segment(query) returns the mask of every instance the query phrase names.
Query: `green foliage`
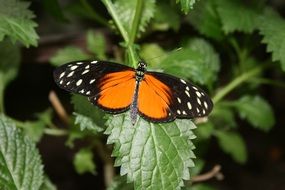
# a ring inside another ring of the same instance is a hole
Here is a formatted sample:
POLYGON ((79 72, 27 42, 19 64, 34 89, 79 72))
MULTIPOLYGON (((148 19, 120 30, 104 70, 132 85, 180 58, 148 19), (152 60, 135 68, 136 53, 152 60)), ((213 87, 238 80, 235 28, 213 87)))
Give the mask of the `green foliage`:
POLYGON ((120 175, 127 175, 128 181, 133 181, 134 183, 135 189, 144 189, 148 188, 155 189, 177 189, 178 187, 184 185, 182 179, 190 179, 189 168, 194 166, 193 160, 194 156, 192 150, 194 147, 190 140, 195 137, 191 130, 195 128, 195 126, 190 120, 177 120, 176 122, 165 124, 156 124, 140 119, 135 126, 132 126, 128 112, 120 115, 109 117, 107 124, 108 128, 106 129, 105 133, 109 135, 107 143, 115 143, 114 150, 112 155, 117 157, 115 164, 117 166, 121 166, 120 175))
POLYGON ((39 153, 36 148, 34 142, 30 140, 27 136, 23 135, 22 131, 16 128, 15 124, 11 120, 7 119, 4 115, 0 115, 0 166, 1 170, 0 175, 0 189, 18 190, 19 189, 39 189, 43 182, 43 168, 41 159, 39 153))
POLYGON ((267 101, 262 98, 258 96, 243 96, 234 104, 237 109, 238 110, 241 117, 247 119, 251 124, 253 126, 257 128, 262 130, 267 131, 271 129, 275 123, 275 119, 272 108, 271 107, 267 101))
POLYGON ((76 153, 73 163, 77 172, 80 174, 86 173, 87 172, 91 172, 89 173, 95 174, 96 166, 94 162, 93 161, 93 154, 91 150, 86 148, 82 149, 76 153))
POLYGON ((55 66, 59 66, 61 65, 72 61, 81 60, 89 59, 91 56, 82 51, 80 48, 72 46, 68 46, 60 50, 51 58, 50 62, 55 66))
POLYGON ((44 179, 42 186, 41 185, 40 190, 57 190, 56 186, 53 184, 47 176, 45 176, 44 179))
POLYGON ((193 185, 193 187, 189 188, 185 188, 185 190, 215 190, 217 189, 209 185, 205 184, 196 184, 198 185, 193 185))
POLYGON ((105 37, 100 33, 95 33, 91 30, 87 32, 87 38, 86 36, 87 46, 88 50, 95 55, 98 59, 102 59, 102 60, 106 59, 106 54, 105 56, 106 48, 106 44, 105 37))
POLYGON ((226 131, 220 131, 222 130, 215 132, 215 135, 218 140, 218 142, 223 151, 231 155, 232 158, 237 162, 241 163, 245 163, 247 159, 247 154, 246 147, 245 143, 243 139, 238 133, 234 132, 226 131))
POLYGON ((262 42, 266 44, 267 44, 267 50, 268 52, 272 52, 272 60, 275 61, 280 61, 281 65, 283 71, 285 71, 285 53, 284 55, 285 47, 285 32, 284 34, 285 28, 285 22, 284 18, 282 18, 275 12, 269 9, 265 11, 264 16, 261 18, 259 28, 260 32, 263 36, 263 38, 262 42))
POLYGON ((213 39, 221 40, 224 36, 223 30, 222 30, 220 18, 216 10, 216 1, 214 0, 201 1, 203 0, 197 2, 197 6, 194 7, 196 8, 192 10, 188 16, 187 19, 199 32, 200 33, 208 37, 215 38, 213 39))
POLYGON ((190 10, 191 8, 192 10, 194 3, 195 5, 196 0, 176 0, 177 3, 181 2, 180 3, 181 9, 186 15, 190 10))
POLYGON ((224 0, 218 0, 217 3, 217 9, 219 16, 220 14, 221 21, 223 26, 222 27, 225 33, 230 33, 236 31, 241 31, 246 33, 250 33, 257 29, 258 23, 259 14, 260 14, 259 6, 256 6, 256 4, 252 5, 252 7, 248 5, 244 5, 241 0, 230 0, 232 1, 224 0))
POLYGON ((138 31, 137 35, 141 34, 140 33, 140 32, 144 32, 148 23, 153 16, 154 15, 155 7, 155 0, 143 0, 145 1, 137 0, 116 0, 114 3, 114 7, 116 11, 118 18, 122 24, 125 30, 130 34, 132 29, 131 27, 132 27, 131 23, 133 23, 134 18, 137 7, 139 2, 141 1, 142 11, 140 16, 140 20, 138 24, 138 31))
POLYGON ((7 36, 14 42, 19 41, 25 45, 27 47, 31 46, 29 45, 36 46, 37 44, 38 36, 34 28, 38 25, 32 20, 34 18, 34 14, 28 9, 30 3, 21 1, 19 0, 0 0, 0 40, 1 41, 3 40, 5 36, 7 36))
POLYGON ((213 48, 207 41, 200 39, 191 39, 185 47, 178 51, 172 53, 161 61, 161 66, 165 72, 170 73, 183 78, 189 78, 195 82, 205 85, 211 85, 215 80, 217 76, 217 72, 219 71, 220 63, 219 58, 217 54, 213 48))
POLYGON ((127 181, 126 176, 119 176, 115 178, 112 183, 107 189, 108 190, 133 190, 134 188, 132 183, 127 183, 127 181))

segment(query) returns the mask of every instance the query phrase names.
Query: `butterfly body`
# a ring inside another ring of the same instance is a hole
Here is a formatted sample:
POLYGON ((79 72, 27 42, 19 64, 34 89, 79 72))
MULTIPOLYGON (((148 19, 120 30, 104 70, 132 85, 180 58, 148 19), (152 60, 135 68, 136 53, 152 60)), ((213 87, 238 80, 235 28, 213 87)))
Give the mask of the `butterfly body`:
POLYGON ((115 63, 102 61, 80 61, 78 62, 72 62, 61 66, 54 71, 54 78, 59 87, 71 92, 80 94, 88 97, 89 101, 100 108, 110 113, 116 114, 130 110, 130 117, 133 124, 135 124, 138 115, 152 122, 165 122, 172 121, 176 118, 192 118, 206 116, 212 111, 213 103, 203 90, 189 82, 167 74, 156 72, 148 72, 146 63, 140 61, 136 69, 123 65, 115 63))

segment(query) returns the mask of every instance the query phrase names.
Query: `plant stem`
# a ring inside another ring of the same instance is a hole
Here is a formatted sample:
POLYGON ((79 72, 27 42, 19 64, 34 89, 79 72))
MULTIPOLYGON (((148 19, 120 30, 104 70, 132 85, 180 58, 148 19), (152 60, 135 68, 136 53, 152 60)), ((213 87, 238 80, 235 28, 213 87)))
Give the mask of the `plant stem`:
POLYGON ((80 1, 82 5, 86 10, 87 11, 88 11, 92 18, 101 24, 105 26, 110 27, 107 20, 96 13, 94 10, 86 0, 80 0, 80 1))
POLYGON ((243 73, 243 74, 236 78, 223 88, 219 91, 218 92, 213 98, 213 100, 214 104, 215 104, 221 100, 221 99, 238 86, 242 83, 246 81, 250 78, 258 74, 264 68, 264 64, 263 66, 259 66, 247 72, 243 73))
MULTIPOLYGON (((0 82, 0 113, 4 113, 5 112, 4 107, 4 82, 0 82)), ((4 81, 3 77, 0 72, 0 80, 3 81, 4 81)))
POLYGON ((105 5, 107 9, 111 15, 116 25, 124 40, 128 45, 129 42, 129 37, 127 32, 123 26, 120 20, 119 19, 119 18, 111 1, 109 0, 102 0, 102 1, 105 5))
POLYGON ((45 134, 53 136, 64 136, 68 134, 68 131, 63 129, 51 128, 45 128, 44 131, 45 134))
POLYGON ((134 18, 132 24, 131 31, 129 37, 129 44, 127 45, 133 45, 136 37, 139 26, 140 20, 142 14, 143 4, 143 0, 137 0, 137 2, 135 12, 134 18))

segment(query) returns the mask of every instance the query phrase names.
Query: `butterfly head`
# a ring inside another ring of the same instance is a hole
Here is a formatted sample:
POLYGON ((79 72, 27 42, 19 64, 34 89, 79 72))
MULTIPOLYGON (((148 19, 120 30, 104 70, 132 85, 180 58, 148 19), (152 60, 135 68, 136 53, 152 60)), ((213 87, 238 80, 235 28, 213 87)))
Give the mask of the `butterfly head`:
POLYGON ((136 77, 137 75, 138 79, 142 79, 144 75, 145 71, 146 73, 147 68, 147 64, 145 62, 141 61, 139 61, 138 64, 138 66, 136 70, 136 77))

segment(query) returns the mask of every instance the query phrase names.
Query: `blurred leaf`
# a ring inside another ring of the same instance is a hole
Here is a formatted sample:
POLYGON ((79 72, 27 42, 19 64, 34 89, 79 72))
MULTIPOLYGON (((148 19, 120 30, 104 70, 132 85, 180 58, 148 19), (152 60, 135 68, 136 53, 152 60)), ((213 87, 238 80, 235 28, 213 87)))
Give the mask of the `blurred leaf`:
POLYGON ((40 190, 57 190, 56 186, 53 184, 47 176, 45 176, 44 179, 43 183, 39 189, 40 190))
POLYGON ((135 189, 145 189, 150 186, 154 189, 179 189, 183 184, 183 179, 190 179, 189 168, 194 166, 192 159, 195 157, 192 151, 194 147, 191 141, 195 137, 192 131, 196 126, 189 120, 176 120, 176 122, 161 124, 155 124, 139 118, 135 126, 132 125, 130 119, 129 112, 118 115, 110 116, 107 122, 108 127, 104 133, 109 134, 107 142, 108 144, 113 143, 115 144, 112 155, 117 157, 115 162, 115 166, 121 166, 120 174, 123 175, 127 174, 127 179, 134 182, 135 189))
POLYGON ((80 125, 80 129, 82 130, 86 130, 86 129, 96 132, 94 133, 103 131, 103 129, 101 127, 97 126, 98 125, 94 122, 93 122, 92 118, 90 118, 86 116, 79 114, 75 112, 74 114, 75 116, 75 124, 79 124, 80 125))
POLYGON ((166 72, 180 77, 181 78, 189 78, 193 81, 203 85, 207 84, 208 85, 212 84, 216 80, 217 74, 219 70, 220 64, 219 59, 217 54, 211 46, 206 41, 199 39, 194 39, 189 42, 188 47, 183 48, 179 51, 173 52, 161 62, 161 68, 166 72))
POLYGON ((37 44, 38 36, 34 28, 38 25, 32 20, 35 16, 34 15, 28 8, 30 4, 31 3, 23 1, 15 0, 0 0, 0 40, 1 42, 4 38, 6 36, 10 37, 11 40, 15 43, 16 41, 20 41, 22 43, 27 47, 31 46, 29 45, 36 46, 37 44))
POLYGON ((21 60, 20 50, 18 46, 14 45, 10 42, 6 40, 2 42, 0 42, 0 78, 1 78, 0 82, 0 86, 5 86, 12 80, 17 76, 19 68, 20 58, 21 60))
MULTIPOLYGON (((120 21, 122 22, 123 26, 128 33, 130 33, 133 21, 136 8, 137 0, 117 0, 115 1, 114 2, 114 6, 120 21)), ((144 0, 143 3, 143 9, 141 15, 139 26, 139 28, 137 34, 138 35, 142 32, 144 32, 150 19, 154 16, 155 8, 155 0, 144 0)))
POLYGON ((134 185, 131 183, 127 183, 127 181, 126 176, 117 176, 112 182, 112 184, 106 189, 109 190, 132 190, 134 189, 134 185))
POLYGON ((218 0, 217 3, 217 11, 220 16, 220 18, 222 22, 223 27, 222 27, 225 33, 230 33, 235 31, 239 31, 247 33, 251 33, 256 29, 257 29, 258 24, 258 20, 261 12, 260 9, 261 6, 255 6, 258 4, 254 2, 252 6, 249 5, 249 3, 245 6, 241 0, 218 0))
POLYGON ((66 22, 67 20, 62 10, 58 1, 59 0, 43 0, 43 5, 46 11, 56 19, 59 21, 66 22))
POLYGON ((193 5, 195 4, 196 0, 176 0, 176 3, 179 3, 180 1, 181 10, 186 14, 191 10, 189 9, 193 9, 193 5))
POLYGON ((147 61, 150 66, 153 67, 159 67, 160 62, 167 56, 167 54, 158 44, 154 43, 151 43, 147 44, 143 44, 141 47, 140 55, 143 60, 147 61))
POLYGON ((261 41, 267 45, 267 52, 272 52, 272 60, 275 61, 280 61, 281 65, 283 71, 285 71, 285 53, 284 55, 285 49, 285 22, 284 18, 280 17, 277 13, 272 10, 268 9, 269 10, 266 10, 259 23, 260 23, 259 28, 260 32, 264 39, 261 41))
POLYGON ((239 111, 240 117, 246 119, 255 127, 261 130, 266 131, 270 130, 274 125, 275 123, 275 119, 273 111, 270 105, 267 101, 262 98, 258 96, 244 96, 241 98, 234 104, 238 111, 239 111))
POLYGON ((241 163, 245 163, 247 159, 247 155, 246 146, 244 141, 242 137, 238 133, 234 132, 227 131, 223 131, 219 130, 221 131, 216 131, 215 135, 216 135, 219 145, 222 149, 225 152, 231 155, 231 156, 236 162, 241 163))
POLYGON ((44 130, 46 126, 51 126, 52 124, 52 111, 51 109, 47 109, 47 110, 41 113, 37 114, 37 120, 33 121, 26 121, 20 124, 16 124, 19 125, 20 125, 20 127, 24 129, 24 133, 28 135, 34 142, 39 142, 41 139, 44 133, 44 130))
POLYGON ((216 52, 210 43, 205 40, 201 38, 192 38, 188 43, 188 47, 192 48, 191 49, 200 53, 204 59, 204 63, 203 64, 205 68, 206 66, 206 70, 204 70, 203 77, 205 82, 204 82, 200 84, 205 84, 210 85, 214 82, 216 81, 218 72, 219 72, 220 68, 220 61, 218 53, 216 52))
POLYGON ((196 184, 190 187, 184 189, 187 190, 215 190, 217 189, 209 185, 202 183, 203 184, 200 183, 198 184, 196 184))
POLYGON ((95 174, 96 166, 94 162, 93 161, 93 154, 91 150, 89 149, 85 148, 83 149, 82 149, 78 152, 76 154, 74 158, 74 159, 73 163, 77 172, 77 173, 82 174, 89 172, 93 174, 95 174))
POLYGON ((0 112, 4 112, 4 92, 5 88, 11 80, 12 81, 17 76, 19 68, 20 58, 20 51, 19 47, 6 40, 1 42, 0 43, 0 112))
POLYGON ((192 168, 190 168, 190 172, 192 176, 196 176, 201 173, 201 172, 203 169, 205 165, 205 161, 204 161, 200 159, 195 159, 194 164, 195 162, 195 166, 192 168))
POLYGON ((180 17, 178 13, 175 8, 170 5, 169 3, 161 2, 156 5, 156 8, 154 20, 152 23, 154 29, 160 30, 164 31, 169 29, 170 28, 174 29, 176 31, 179 29, 180 25, 180 17))
POLYGON ((214 127, 213 123, 209 122, 204 123, 198 124, 198 126, 196 130, 195 131, 196 136, 197 134, 197 139, 206 139, 210 138, 213 133, 214 129, 214 127))
POLYGON ((95 33, 94 31, 90 30, 87 33, 87 49, 98 57, 98 59, 105 60, 106 58, 105 51, 106 53, 106 41, 104 35, 101 33, 95 33))
POLYGON ((187 18, 194 27, 202 34, 208 37, 210 37, 217 40, 221 40, 224 36, 224 34, 222 30, 222 27, 221 22, 216 10, 216 0, 200 0, 202 1, 198 1, 196 6, 195 7, 186 18, 187 18))
POLYGON ((26 136, 20 130, 16 128, 15 124, 13 123, 2 114, 0 117, 0 166, 1 170, 0 175, 0 189, 18 190, 19 189, 39 189, 43 182, 43 167, 41 159, 38 151, 33 141, 32 141, 26 136))
POLYGON ((220 127, 222 128, 226 128, 230 127, 232 128, 237 127, 237 124, 235 120, 234 112, 233 111, 230 107, 226 106, 222 106, 223 102, 219 103, 221 104, 215 105, 215 106, 211 115, 210 114, 211 122, 212 120, 214 124, 215 122, 215 125, 220 127))
POLYGON ((80 48, 72 46, 68 46, 64 48, 59 50, 50 60, 51 64, 52 64, 55 66, 59 66, 69 62, 79 60, 83 60, 90 59, 91 57, 91 56, 83 52, 80 48))
POLYGON ((87 99, 86 97, 79 95, 72 95, 72 104, 74 105, 74 109, 76 113, 76 123, 82 122, 80 125, 81 130, 84 129, 91 129, 93 132, 98 131, 96 132, 102 131, 102 127, 103 127, 106 120, 102 118, 104 118, 104 112, 103 112, 98 108, 90 103, 87 99))

